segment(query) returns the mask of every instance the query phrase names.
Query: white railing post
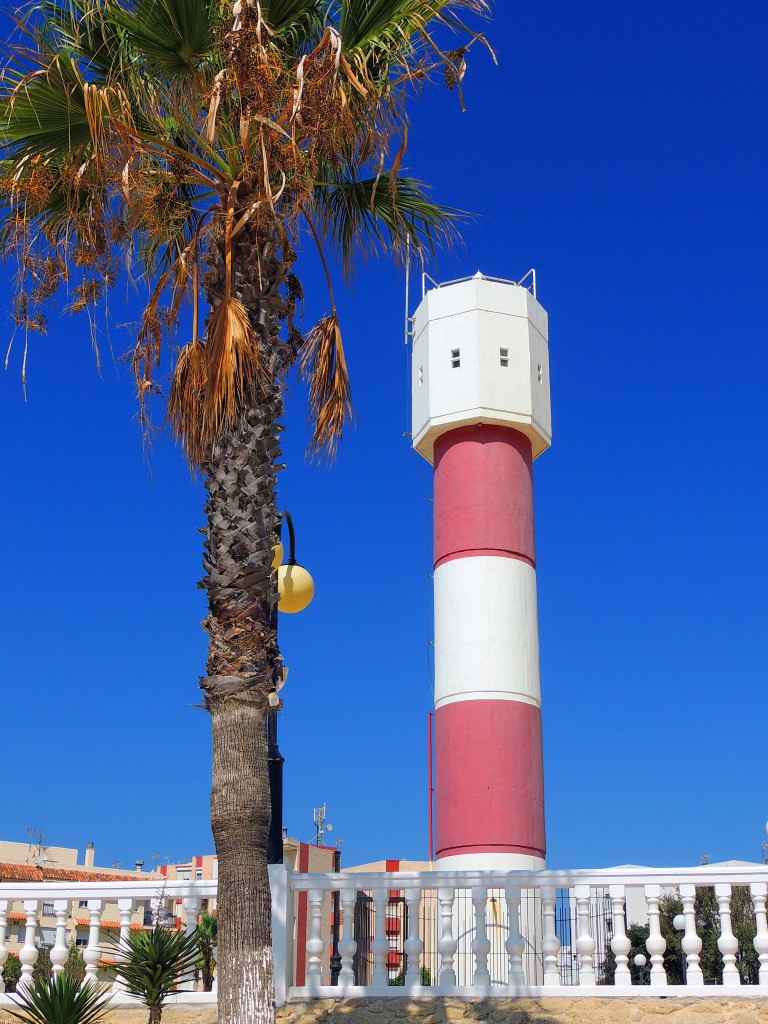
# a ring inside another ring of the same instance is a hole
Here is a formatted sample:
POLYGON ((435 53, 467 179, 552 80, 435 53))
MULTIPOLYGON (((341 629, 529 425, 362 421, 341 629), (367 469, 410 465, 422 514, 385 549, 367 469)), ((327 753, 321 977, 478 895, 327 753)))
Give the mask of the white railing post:
MULTIPOLYGON (((197 918, 200 910, 201 900, 199 897, 183 897, 182 904, 186 918, 185 929, 186 935, 189 937, 193 935, 197 927, 197 918)), ((179 987, 183 991, 195 991, 197 987, 195 977, 195 972, 192 968, 184 977, 179 987)))
POLYGON ((507 907, 508 925, 509 933, 504 945, 508 956, 508 973, 507 982, 508 986, 515 988, 525 985, 525 980, 523 968, 523 955, 525 944, 521 933, 520 918, 521 890, 520 886, 510 886, 505 889, 505 898, 507 907))
POLYGON ((543 924, 543 932, 541 944, 544 962, 544 987, 559 987, 561 983, 558 960, 561 944, 556 932, 556 891, 553 886, 545 885, 540 888, 542 906, 543 924))
MULTIPOLYGON (((294 893, 290 885, 291 870, 284 863, 268 864, 271 899, 272 940, 274 961, 275 1006, 282 1006, 287 1002, 289 989, 294 980, 293 975, 294 945, 294 893)), ((214 975, 213 985, 215 990, 218 971, 214 975)), ((218 961, 218 955, 216 951, 215 956, 218 961)))
POLYGON ((694 884, 682 884, 679 888, 685 922, 685 932, 680 944, 686 956, 686 964, 685 985, 697 985, 704 984, 703 974, 700 964, 700 954, 702 947, 702 941, 696 932, 695 889, 694 884))
POLYGON ((5 984, 2 978, 2 974, 8 955, 6 943, 7 917, 7 912, 8 900, 0 900, 0 993, 5 993, 5 984))
POLYGON ((452 987, 456 985, 456 975, 454 967, 454 958, 458 943, 453 934, 453 910, 455 899, 455 891, 453 887, 443 887, 438 889, 438 898, 440 918, 440 931, 437 946, 440 957, 440 966, 438 980, 438 987, 452 987))
POLYGON ((36 942, 38 900, 24 900, 23 904, 26 915, 24 944, 19 953, 19 958, 22 965, 18 986, 27 987, 31 984, 33 970, 39 954, 36 942))
POLYGON ((306 949, 308 956, 306 979, 311 994, 316 994, 317 989, 322 985, 322 960, 325 949, 325 943, 322 937, 322 910, 325 892, 320 888, 311 888, 308 893, 308 900, 310 908, 310 925, 309 936, 306 943, 306 949))
POLYGON ((88 943, 83 953, 83 958, 86 965, 86 979, 96 983, 97 979, 98 965, 101 959, 100 934, 100 923, 102 904, 102 899, 88 899, 87 904, 90 922, 88 943))
POLYGON ((591 891, 589 885, 575 885, 574 892, 576 902, 578 927, 576 948, 579 958, 579 985, 594 985, 596 982, 594 964, 594 954, 596 946, 596 942, 591 933, 590 920, 590 911, 591 891))
POLYGON ((759 960, 759 971, 758 984, 763 985, 768 985, 768 916, 766 912, 766 897, 767 887, 765 882, 750 883, 750 893, 755 913, 756 923, 756 934, 753 944, 759 960))
MULTIPOLYGON (((119 958, 121 952, 128 948, 129 939, 131 924, 131 918, 133 906, 133 899, 120 898, 117 902, 120 924, 117 946, 115 953, 116 958, 119 958)), ((125 991, 125 986, 119 979, 118 975, 112 983, 111 991, 114 993, 125 991)))
POLYGON ((343 988, 354 985, 355 981, 354 968, 354 959, 357 949, 357 943, 354 937, 354 924, 356 897, 356 891, 352 889, 341 890, 340 899, 342 918, 342 933, 338 944, 338 948, 341 959, 341 967, 338 978, 339 986, 343 988))
POLYGON ((731 884, 715 884, 715 891, 719 912, 721 934, 717 941, 717 945, 723 957, 723 986, 741 986, 741 977, 736 966, 736 955, 738 951, 738 941, 732 930, 730 902, 731 902, 731 884))
POLYGON ((404 981, 406 989, 421 986, 421 968, 420 959, 424 946, 419 933, 421 897, 421 888, 407 887, 405 891, 405 896, 407 912, 407 937, 403 946, 407 959, 407 966, 404 981))
POLYGON ((387 967, 387 955, 389 948, 389 943, 386 934, 386 913, 389 897, 389 889, 381 888, 374 888, 371 895, 374 901, 374 913, 375 917, 374 938, 371 943, 371 949, 374 959, 374 969, 372 977, 372 987, 386 987, 388 982, 387 967))
POLYGON ((631 942, 626 932, 625 895, 625 887, 621 885, 611 885, 608 890, 611 901, 613 928, 613 935, 610 942, 611 949, 614 955, 616 964, 614 983, 616 987, 626 987, 631 986, 631 974, 628 964, 628 955, 631 949, 631 942))
POLYGON ((69 907, 69 900, 54 900, 54 907, 56 922, 55 942, 50 952, 50 958, 54 976, 58 975, 63 970, 68 958, 67 926, 69 907))
POLYGON ((487 904, 487 888, 483 886, 472 887, 471 894, 474 913, 475 936, 472 942, 471 947, 475 962, 473 985, 486 987, 490 985, 490 974, 488 968, 488 957, 491 948, 491 944, 487 934, 486 912, 487 904))
POLYGON ((648 884, 644 886, 646 902, 648 907, 649 931, 649 937, 645 943, 651 960, 650 983, 652 987, 662 987, 667 985, 667 978, 663 963, 663 955, 666 949, 666 942, 661 933, 660 924, 659 907, 661 895, 660 885, 648 884))

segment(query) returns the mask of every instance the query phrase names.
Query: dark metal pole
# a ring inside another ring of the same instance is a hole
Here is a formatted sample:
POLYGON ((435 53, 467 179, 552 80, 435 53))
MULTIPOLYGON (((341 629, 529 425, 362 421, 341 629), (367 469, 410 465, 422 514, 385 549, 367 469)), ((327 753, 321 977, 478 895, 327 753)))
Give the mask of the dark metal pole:
MULTIPOLYGON (((332 894, 333 906, 332 951, 330 959, 330 969, 331 985, 337 986, 341 967, 341 958, 338 947, 339 935, 340 895, 337 888, 332 894)), ((334 873, 340 873, 341 852, 338 846, 334 852, 334 873)), ((353 923, 348 921, 344 927, 351 928, 353 923)))
POLYGON ((268 765, 271 805, 271 817, 267 848, 267 856, 268 864, 278 864, 283 862, 283 769, 284 759, 280 753, 277 741, 277 710, 268 713, 267 718, 268 765))

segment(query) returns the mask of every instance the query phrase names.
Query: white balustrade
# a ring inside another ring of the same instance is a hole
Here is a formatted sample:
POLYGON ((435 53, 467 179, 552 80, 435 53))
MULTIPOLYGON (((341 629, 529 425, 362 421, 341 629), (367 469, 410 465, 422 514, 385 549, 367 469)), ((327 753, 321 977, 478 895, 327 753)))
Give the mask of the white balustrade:
POLYGON ((440 931, 437 945, 440 958, 440 967, 438 977, 438 986, 448 988, 455 986, 457 981, 454 965, 454 958, 459 944, 453 934, 453 918, 455 898, 455 888, 438 888, 438 897, 440 920, 440 931))
POLYGON ((508 927, 509 933, 504 945, 508 958, 508 975, 507 982, 510 987, 516 988, 524 985, 525 981, 523 966, 523 955, 525 944, 521 931, 520 916, 521 890, 519 886, 508 886, 505 890, 505 896, 508 918, 508 927))
POLYGON ((681 943, 683 951, 686 957, 685 974, 687 985, 704 985, 703 973, 700 964, 700 954, 702 947, 702 941, 696 932, 695 889, 694 884, 683 884, 679 887, 685 921, 685 931, 681 943))
POLYGON ((741 986, 741 977, 736 966, 736 955, 738 951, 738 941, 732 930, 731 909, 731 884, 715 884, 715 894, 718 905, 721 935, 716 942, 723 958, 723 986, 741 986))
POLYGON ((768 920, 766 910, 766 898, 767 886, 765 882, 750 883, 750 893, 755 913, 756 923, 756 936, 754 942, 754 947, 758 955, 759 965, 759 985, 768 985, 768 920))
POLYGON ((419 934, 419 927, 421 896, 421 889, 417 887, 410 887, 405 889, 405 893, 407 925, 407 937, 404 943, 404 949, 407 959, 407 966, 404 981, 406 988, 412 988, 421 984, 421 970, 420 959, 424 946, 419 934))
POLYGON ((576 948, 579 958, 579 985, 594 985, 596 981, 594 962, 594 954, 597 943, 591 933, 590 920, 591 894, 590 885, 576 885, 575 892, 578 926, 576 948))
POLYGON ((388 985, 387 965, 387 956, 389 949, 389 944, 386 934, 386 914, 389 897, 389 890, 385 888, 376 888, 371 892, 374 903, 374 938, 371 944, 371 949, 374 959, 374 967, 372 979, 372 986, 378 989, 388 985))
POLYGON ((0 900, 0 993, 5 993, 5 984, 2 977, 2 973, 8 956, 8 952, 6 942, 7 916, 8 900, 0 900))
MULTIPOLYGON (((308 910, 306 984, 287 989, 296 998, 395 996, 408 992, 447 996, 494 995, 647 997, 657 995, 668 982, 664 969, 665 942, 660 928, 663 897, 678 891, 685 921, 681 942, 685 958, 685 985, 675 984, 664 993, 706 999, 729 989, 741 999, 768 998, 768 873, 763 865, 730 867, 710 865, 699 868, 669 869, 616 868, 599 871, 443 871, 330 874, 288 874, 288 906, 294 906, 294 893, 307 893, 308 910), (700 958, 706 934, 697 918, 697 891, 708 890, 716 896, 719 918, 718 947, 724 960, 721 983, 705 985, 700 958), (747 985, 737 970, 739 947, 734 885, 749 892, 754 910, 754 947, 759 964, 747 985), (647 949, 651 962, 651 985, 630 985, 628 922, 648 925, 647 949), (339 948, 341 967, 337 986, 329 985, 330 896, 337 889, 341 906, 339 948), (406 955, 405 989, 387 985, 395 971, 389 945, 406 955), (395 941, 391 896, 404 895, 403 934, 395 941), (613 985, 600 985, 609 951, 616 961, 613 985), (355 984, 356 954, 370 966, 355 984), (372 917, 358 936, 356 918, 372 917), (429 976, 429 986, 422 985, 422 968, 429 976), (635 901, 628 913, 627 892, 635 901), (574 954, 579 971, 571 970, 574 954)), ((101 919, 120 917, 120 944, 128 940, 134 910, 151 904, 157 915, 166 901, 184 905, 188 931, 194 926, 201 899, 215 899, 216 881, 166 881, 158 897, 157 882, 45 882, 0 883, 0 967, 12 952, 20 957, 22 987, 29 984, 37 957, 39 913, 43 900, 57 921, 50 962, 56 975, 64 968, 79 906, 85 901, 88 909, 88 943, 83 952, 89 979, 103 976, 99 966, 105 949, 100 936, 101 919)), ((194 992, 185 978, 184 989, 174 996, 175 1001, 214 1001, 215 993, 194 992)), ((121 986, 113 986, 113 1000, 130 1002, 135 999, 121 986)), ((10 1000, 0 987, 0 1016, 10 1000)))
POLYGON ((543 918, 543 932, 541 947, 544 959, 544 983, 546 987, 559 987, 561 982, 558 961, 561 948, 561 943, 556 931, 556 891, 553 885, 543 885, 541 889, 542 912, 543 918))
POLYGON ((615 987, 624 987, 631 986, 631 974, 628 964, 628 955, 631 949, 631 942, 626 932, 625 895, 625 887, 621 885, 611 885, 609 889, 612 913, 613 933, 610 944, 616 962, 615 975, 615 987))
POLYGON ((338 944, 338 948, 341 959, 341 968, 339 974, 339 984, 344 987, 354 985, 355 978, 354 971, 354 957, 357 950, 357 943, 354 936, 355 908, 358 894, 353 890, 347 889, 340 892, 340 901, 342 917, 341 921, 342 927, 341 937, 338 944))
MULTIPOLYGON (((120 925, 115 956, 119 956, 120 950, 127 949, 129 941, 132 913, 134 901, 131 899, 122 898, 117 900, 120 925)), ((112 984, 112 991, 116 993, 124 991, 126 987, 117 975, 112 984)))
POLYGON ((645 944, 651 959, 651 970, 650 979, 651 987, 662 987, 667 985, 667 978, 663 963, 663 955, 666 949, 666 941, 661 934, 659 908, 661 896, 661 887, 656 884, 645 885, 645 896, 648 909, 648 918, 649 936, 645 944))
POLYGON ((491 948, 491 944, 487 934, 486 910, 487 904, 487 888, 483 886, 474 886, 471 891, 475 928, 475 936, 471 943, 471 947, 475 962, 473 985, 481 987, 490 986, 490 974, 488 968, 488 958, 491 948))
MULTIPOLYGON (((197 927, 197 922, 202 900, 198 897, 186 897, 182 899, 182 904, 185 914, 185 931, 187 936, 191 937, 194 933, 197 927)), ((196 991, 196 983, 194 970, 190 970, 185 976, 180 986, 183 991, 196 991)))
POLYGON ((307 983, 309 990, 318 990, 322 984, 323 955, 326 945, 322 935, 322 929, 323 925, 322 914, 325 891, 320 888, 311 888, 308 894, 308 899, 310 911, 309 936, 306 943, 306 948, 308 956, 307 973, 307 983))
POLYGON ((37 921, 37 912, 40 900, 24 900, 24 909, 26 916, 24 944, 18 955, 22 965, 20 978, 18 983, 21 988, 26 988, 31 984, 33 970, 39 954, 36 943, 37 921))
POLYGON ((53 904, 56 921, 55 940, 54 945, 50 951, 50 958, 54 977, 63 971, 69 955, 68 933, 69 900, 54 900, 53 904))

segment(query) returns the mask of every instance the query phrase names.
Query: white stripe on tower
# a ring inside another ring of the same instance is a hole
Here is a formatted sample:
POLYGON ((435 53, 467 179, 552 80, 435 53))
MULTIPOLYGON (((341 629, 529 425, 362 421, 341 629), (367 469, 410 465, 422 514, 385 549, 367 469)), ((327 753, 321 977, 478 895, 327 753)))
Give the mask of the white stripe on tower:
POLYGON ((545 848, 539 669, 531 463, 549 445, 550 431, 546 314, 526 288, 477 277, 429 292, 416 313, 413 378, 414 445, 434 466, 436 850, 440 868, 543 868, 545 848))

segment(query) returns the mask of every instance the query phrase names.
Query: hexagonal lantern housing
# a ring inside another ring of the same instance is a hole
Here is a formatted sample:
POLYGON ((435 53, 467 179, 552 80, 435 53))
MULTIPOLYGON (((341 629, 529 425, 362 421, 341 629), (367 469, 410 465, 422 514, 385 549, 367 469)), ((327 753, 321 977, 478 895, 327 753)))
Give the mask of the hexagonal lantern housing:
POLYGON ((478 276, 434 288, 426 293, 415 314, 412 362, 412 420, 413 446, 432 464, 436 437, 460 426, 483 424, 507 425, 529 436, 534 459, 551 444, 551 414, 550 403, 547 313, 528 289, 516 284, 478 276))

